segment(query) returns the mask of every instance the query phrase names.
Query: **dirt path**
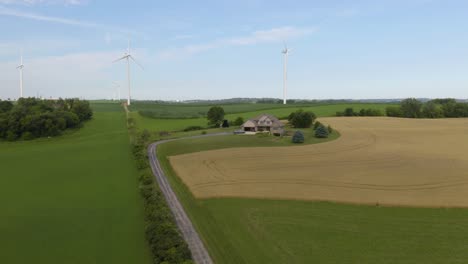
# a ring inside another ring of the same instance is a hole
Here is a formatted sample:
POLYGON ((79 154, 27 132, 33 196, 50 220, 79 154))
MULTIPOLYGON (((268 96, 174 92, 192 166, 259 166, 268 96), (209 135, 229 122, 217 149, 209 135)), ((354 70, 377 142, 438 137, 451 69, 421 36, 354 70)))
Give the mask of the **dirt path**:
MULTIPOLYGON (((167 202, 169 207, 175 218, 176 223, 192 254, 193 260, 198 264, 212 264, 213 262, 208 252, 184 209, 170 185, 165 175, 157 158, 156 153, 158 145, 178 139, 170 139, 154 142, 148 148, 148 155, 152 171, 167 202)), ((218 133, 216 134, 212 134, 189 137, 190 138, 195 138, 226 135, 230 133, 218 133)))

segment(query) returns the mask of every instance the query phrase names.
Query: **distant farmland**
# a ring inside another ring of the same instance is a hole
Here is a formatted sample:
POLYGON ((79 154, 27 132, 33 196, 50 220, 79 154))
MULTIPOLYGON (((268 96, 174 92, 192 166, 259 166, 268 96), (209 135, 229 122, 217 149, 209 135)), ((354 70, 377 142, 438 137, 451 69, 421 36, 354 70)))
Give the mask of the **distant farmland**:
MULTIPOLYGON (((210 107, 209 105, 191 105, 193 104, 184 105, 180 104, 159 106, 155 104, 141 103, 136 103, 132 105, 132 116, 138 123, 138 129, 147 129, 153 131, 173 131, 182 130, 189 126, 198 126, 207 127, 207 119, 204 117, 193 117, 192 113, 206 113, 210 107), (161 118, 161 116, 165 116, 164 112, 169 114, 175 118, 161 118), (140 110, 148 112, 144 117, 138 112, 140 110)), ((226 113, 225 119, 232 121, 239 117, 246 119, 254 117, 263 113, 273 114, 279 118, 285 119, 290 113, 296 110, 301 109, 314 112, 317 116, 324 117, 334 116, 339 111, 343 111, 348 107, 352 107, 356 112, 363 108, 369 108, 378 109, 385 113, 385 108, 395 104, 385 104, 349 103, 344 103, 342 104, 292 105, 270 104, 240 104, 222 105, 226 113)))
POLYGON ((10 143, 4 142, 0 143, 0 161, 1 165, 0 190, 1 209, 0 214, 0 263, 11 264, 38 263, 44 264, 57 263, 150 263, 150 255, 144 234, 143 206, 138 193, 137 179, 138 175, 131 155, 127 130, 125 124, 125 114, 118 104, 94 104, 92 109, 98 109, 94 116, 82 129, 56 138, 10 143))

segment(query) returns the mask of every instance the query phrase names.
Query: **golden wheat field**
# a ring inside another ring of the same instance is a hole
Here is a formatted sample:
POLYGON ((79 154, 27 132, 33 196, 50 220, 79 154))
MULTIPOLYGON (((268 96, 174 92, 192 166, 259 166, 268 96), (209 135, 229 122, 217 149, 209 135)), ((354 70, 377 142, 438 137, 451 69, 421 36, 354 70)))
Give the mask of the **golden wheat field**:
POLYGON ((414 206, 468 207, 468 119, 406 119, 378 117, 343 118, 321 118, 321 122, 331 125, 341 133, 341 137, 337 140, 321 144, 287 147, 239 148, 200 152, 170 157, 171 164, 178 175, 197 198, 222 197, 247 197, 281 199, 321 200, 356 203, 414 206))

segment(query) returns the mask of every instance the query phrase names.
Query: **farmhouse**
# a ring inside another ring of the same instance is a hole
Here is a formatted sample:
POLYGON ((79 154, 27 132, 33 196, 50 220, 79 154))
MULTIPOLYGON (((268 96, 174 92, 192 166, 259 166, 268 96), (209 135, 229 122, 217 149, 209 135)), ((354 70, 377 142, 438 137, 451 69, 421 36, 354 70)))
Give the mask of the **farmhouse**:
POLYGON ((269 132, 276 135, 283 135, 284 131, 284 125, 279 119, 272 115, 264 114, 263 114, 254 118, 247 120, 241 127, 242 130, 247 133, 265 132, 269 132))

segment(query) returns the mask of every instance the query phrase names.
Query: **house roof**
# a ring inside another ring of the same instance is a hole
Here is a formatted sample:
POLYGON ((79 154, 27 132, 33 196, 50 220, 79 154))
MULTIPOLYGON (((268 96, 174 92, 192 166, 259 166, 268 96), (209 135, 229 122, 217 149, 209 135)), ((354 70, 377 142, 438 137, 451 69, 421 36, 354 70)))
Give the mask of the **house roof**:
POLYGON ((244 127, 248 123, 252 122, 255 126, 260 126, 279 127, 283 127, 284 125, 279 119, 272 115, 268 114, 262 114, 258 116, 251 119, 250 119, 242 125, 244 127))

